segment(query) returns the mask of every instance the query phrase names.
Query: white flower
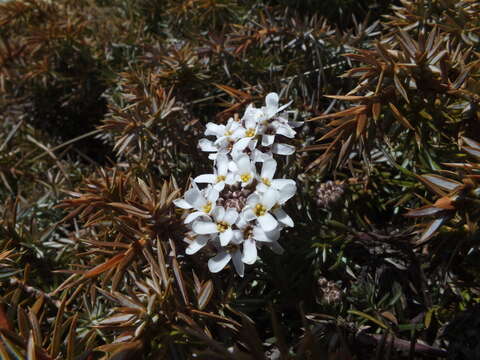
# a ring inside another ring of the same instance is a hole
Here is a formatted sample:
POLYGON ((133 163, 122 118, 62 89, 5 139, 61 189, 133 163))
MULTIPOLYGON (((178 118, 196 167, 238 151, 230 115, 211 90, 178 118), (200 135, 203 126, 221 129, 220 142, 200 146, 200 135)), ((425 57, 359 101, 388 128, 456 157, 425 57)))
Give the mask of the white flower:
POLYGON ((240 182, 242 187, 249 185, 253 180, 256 176, 255 172, 255 168, 250 159, 247 155, 243 155, 234 161, 232 168, 234 168, 236 173, 235 178, 236 181, 240 182))
MULTIPOLYGON (((235 120, 232 118, 230 118, 227 123, 226 125, 219 125, 222 127, 221 132, 222 133, 218 133, 213 134, 216 135, 218 139, 214 142, 216 143, 220 143, 226 140, 229 141, 234 141, 238 140, 241 136, 241 134, 244 130, 240 122, 235 120)), ((209 135, 206 131, 204 135, 209 135)))
POLYGON ((242 261, 242 254, 239 247, 236 239, 232 239, 232 245, 227 249, 222 247, 217 254, 217 255, 209 259, 208 263, 208 267, 211 273, 216 273, 220 271, 232 260, 235 269, 239 276, 244 277, 244 264, 242 261))
POLYGON ((216 190, 221 191, 225 188, 225 184, 230 185, 234 183, 234 174, 228 171, 229 162, 228 157, 224 154, 218 154, 215 161, 216 165, 216 169, 213 174, 205 174, 197 176, 194 180, 197 183, 206 183, 213 184, 213 186, 216 190))
POLYGON ((213 210, 212 214, 214 221, 211 220, 203 221, 200 220, 193 223, 192 228, 195 233, 202 235, 213 235, 214 238, 218 233, 221 245, 224 246, 228 245, 234 236, 232 226, 236 221, 238 216, 238 212, 232 208, 226 208, 219 206, 213 210))
POLYGON ((274 230, 277 226, 278 222, 269 212, 278 200, 278 194, 276 190, 270 187, 265 193, 261 195, 261 196, 255 193, 249 196, 247 200, 247 205, 243 213, 244 216, 247 221, 257 220, 263 230, 267 232, 274 230))
POLYGON ((187 216, 184 222, 187 224, 191 222, 201 216, 208 216, 211 214, 217 200, 219 196, 219 192, 211 186, 206 189, 200 190, 194 186, 185 193, 184 199, 178 199, 174 200, 174 204, 178 207, 185 209, 193 209, 197 210, 187 216))
POLYGON ((260 121, 263 115, 263 111, 254 107, 251 103, 247 108, 242 119, 241 119, 244 125, 244 130, 239 134, 243 137, 254 138, 257 133, 260 121))
POLYGON ((199 140, 199 146, 202 151, 206 152, 210 152, 209 159, 214 160, 216 159, 217 155, 216 153, 221 153, 228 154, 237 140, 242 137, 245 131, 240 122, 230 118, 225 126, 213 123, 207 123, 205 134, 207 136, 216 136, 216 140, 211 140, 204 138, 199 140))
POLYGON ((275 216, 279 223, 289 227, 293 227, 294 223, 290 216, 284 211, 282 207, 289 199, 295 195, 296 191, 296 185, 294 181, 286 179, 281 179, 284 180, 283 184, 280 188, 276 189, 277 193, 277 201, 272 210, 272 212, 275 216))
MULTIPOLYGON (((257 185, 256 190, 262 193, 268 190, 269 187, 279 190, 287 186, 287 185, 292 186, 296 189, 295 181, 288 179, 273 179, 276 170, 277 164, 276 160, 272 159, 264 160, 261 171, 260 176, 257 177, 258 184, 257 185)), ((288 188, 285 189, 288 190, 288 188)))
POLYGON ((259 226, 255 225, 245 220, 244 216, 240 215, 236 224, 239 230, 234 230, 234 235, 236 239, 237 243, 243 243, 243 252, 242 261, 246 264, 253 264, 257 258, 257 248, 256 241, 270 243, 277 241, 280 236, 280 227, 275 228, 272 232, 266 232, 259 226))
POLYGON ((266 106, 262 107, 261 109, 263 113, 263 115, 260 121, 264 121, 269 119, 273 117, 278 113, 289 106, 292 102, 290 102, 284 105, 279 107, 279 98, 277 93, 268 93, 265 100, 266 106))
POLYGON ((278 118, 269 122, 267 121, 264 125, 262 139, 262 146, 270 146, 274 143, 276 135, 280 135, 284 136, 288 138, 294 138, 296 134, 296 131, 292 129, 288 122, 281 121, 282 118, 278 118))

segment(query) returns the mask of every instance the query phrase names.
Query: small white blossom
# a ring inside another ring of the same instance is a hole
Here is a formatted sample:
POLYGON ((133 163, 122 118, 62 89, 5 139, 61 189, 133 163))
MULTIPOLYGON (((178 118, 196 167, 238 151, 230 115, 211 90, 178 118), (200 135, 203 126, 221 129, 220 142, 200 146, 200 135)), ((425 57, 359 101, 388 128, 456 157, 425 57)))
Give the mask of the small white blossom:
POLYGON ((217 233, 220 240, 221 246, 227 246, 234 236, 232 226, 236 221, 238 216, 238 212, 232 208, 228 208, 226 209, 218 205, 214 210, 212 214, 213 216, 213 220, 200 220, 193 223, 192 227, 194 232, 201 235, 209 235, 216 236, 217 233))
POLYGON ((184 199, 180 199, 174 200, 174 204, 178 207, 185 209, 193 209, 197 210, 187 216, 184 222, 187 224, 191 222, 201 216, 207 216, 211 214, 217 200, 219 196, 219 191, 211 187, 210 187, 202 191, 195 187, 186 192, 184 199))
MULTIPOLYGON (((220 271, 232 260, 235 269, 238 275, 242 277, 244 276, 244 263, 242 260, 242 254, 238 245, 240 244, 235 244, 229 248, 220 248, 216 256, 209 259, 208 264, 208 268, 212 273, 216 273, 220 271)), ((237 241, 233 238, 233 242, 237 241)))
POLYGON ((224 154, 218 154, 215 161, 216 167, 213 174, 205 174, 197 176, 194 180, 197 183, 205 183, 212 184, 214 189, 218 191, 222 191, 226 184, 230 185, 234 183, 234 174, 231 172, 229 172, 229 161, 228 157, 224 154))
POLYGON ((236 170, 235 180, 239 182, 242 187, 249 185, 254 180, 256 176, 254 164, 253 164, 248 156, 244 155, 239 157, 234 163, 233 167, 237 169, 236 170))
POLYGON ((263 230, 267 232, 274 230, 277 227, 278 223, 277 221, 269 212, 276 203, 278 199, 278 194, 276 190, 270 188, 263 194, 261 195, 253 193, 247 200, 247 205, 243 213, 243 215, 247 221, 257 220, 263 230))

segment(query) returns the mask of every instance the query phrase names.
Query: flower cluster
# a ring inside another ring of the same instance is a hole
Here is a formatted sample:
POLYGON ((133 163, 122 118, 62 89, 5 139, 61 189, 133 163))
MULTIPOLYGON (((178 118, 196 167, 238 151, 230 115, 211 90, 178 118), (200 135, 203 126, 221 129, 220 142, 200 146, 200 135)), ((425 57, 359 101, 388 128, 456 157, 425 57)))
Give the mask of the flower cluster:
POLYGON ((345 188, 344 184, 338 181, 328 181, 321 184, 317 189, 317 204, 319 207, 327 209, 336 204, 344 194, 345 188))
POLYGON ((319 293, 317 299, 317 303, 326 302, 327 304, 331 304, 340 302, 342 298, 342 293, 341 289, 335 282, 327 280, 325 277, 321 277, 317 280, 319 293))
POLYGON ((281 207, 296 193, 296 183, 289 179, 274 179, 277 165, 274 155, 291 155, 295 150, 293 146, 277 141, 283 138, 293 138, 296 133, 294 128, 300 126, 300 122, 289 120, 289 112, 284 110, 289 104, 279 106, 277 93, 269 93, 266 98, 266 105, 260 108, 249 105, 242 118, 230 118, 226 124, 208 123, 205 132, 206 138, 199 140, 199 146, 201 150, 209 153, 209 159, 214 162, 213 173, 200 175, 193 179, 192 187, 185 193, 184 198, 175 200, 176 206, 190 211, 183 222, 188 225, 190 230, 186 238, 189 245, 185 252, 191 256, 208 244, 217 249, 217 254, 208 261, 209 270, 215 273, 221 271, 231 260, 239 276, 243 276, 245 264, 253 264, 257 258, 257 249, 264 245, 281 254, 283 249, 278 242, 281 230, 285 227, 293 227, 293 220, 281 207))

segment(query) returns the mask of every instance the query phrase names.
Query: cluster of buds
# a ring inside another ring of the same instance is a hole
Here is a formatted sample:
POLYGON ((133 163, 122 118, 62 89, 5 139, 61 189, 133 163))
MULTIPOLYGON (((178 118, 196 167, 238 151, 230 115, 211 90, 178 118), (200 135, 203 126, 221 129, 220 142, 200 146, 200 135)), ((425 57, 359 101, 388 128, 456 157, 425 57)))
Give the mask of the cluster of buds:
POLYGON ((337 181, 328 181, 321 184, 317 189, 317 205, 322 208, 328 208, 335 204, 344 194, 344 185, 337 181))
POLYGON ((342 294, 341 290, 338 285, 334 281, 330 281, 323 277, 320 277, 317 282, 319 287, 319 298, 316 300, 319 302, 325 302, 328 304, 338 303, 342 299, 342 294))
POLYGON ((184 221, 190 229, 185 240, 189 244, 185 252, 191 256, 207 245, 215 247, 218 253, 208 261, 209 270, 214 273, 220 272, 231 260, 238 275, 243 276, 245 264, 253 264, 257 259, 257 249, 265 245, 277 253, 282 253, 283 249, 278 242, 281 230, 285 227, 293 227, 294 223, 282 207, 296 192, 296 183, 289 179, 274 179, 277 165, 274 155, 291 155, 295 150, 293 146, 276 141, 281 137, 292 138, 296 135, 294 128, 302 124, 289 119, 291 112, 283 110, 290 104, 279 106, 277 93, 269 93, 266 98, 266 105, 260 108, 249 105, 242 118, 230 118, 226 124, 207 123, 205 136, 214 137, 201 139, 198 144, 201 150, 209 153, 209 159, 214 162, 213 173, 200 175, 193 179, 192 187, 185 193, 184 198, 175 200, 176 206, 190 211, 184 221))

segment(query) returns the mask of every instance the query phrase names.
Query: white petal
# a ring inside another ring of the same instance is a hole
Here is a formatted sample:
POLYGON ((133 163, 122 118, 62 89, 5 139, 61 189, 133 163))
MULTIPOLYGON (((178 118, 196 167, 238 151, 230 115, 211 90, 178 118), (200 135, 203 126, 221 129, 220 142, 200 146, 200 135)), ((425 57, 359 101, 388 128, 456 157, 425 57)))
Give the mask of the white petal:
POLYGON ((191 255, 196 253, 197 252, 201 249, 208 243, 209 237, 205 236, 198 236, 197 238, 192 241, 185 251, 187 255, 191 255))
POLYGON ((262 146, 269 146, 273 144, 275 139, 275 135, 267 134, 266 134, 262 136, 262 146))
POLYGON ((231 243, 238 245, 242 243, 244 241, 243 232, 239 230, 233 230, 233 239, 232 237, 231 243))
POLYGON ((250 209, 246 209, 243 213, 243 216, 246 221, 251 221, 255 219, 256 219, 256 215, 254 214, 253 210, 249 208, 250 209))
POLYGON ((192 207, 192 205, 183 199, 177 199, 172 202, 176 205, 174 206, 176 206, 183 209, 191 209, 192 207))
POLYGON ((283 204, 295 195, 297 189, 296 188, 296 184, 294 183, 292 184, 288 184, 280 189, 278 193, 278 202, 279 204, 283 204))
POLYGON ((273 240, 273 241, 277 241, 280 238, 281 228, 282 227, 278 226, 273 230, 265 233, 267 237, 273 240))
POLYGON ((273 211, 273 212, 277 220, 281 223, 289 227, 293 227, 294 225, 294 223, 292 219, 283 209, 279 208, 278 208, 273 211))
POLYGON ((233 173, 228 173, 224 182, 229 185, 231 185, 235 183, 235 177, 233 173))
POLYGON ((262 205, 263 205, 269 210, 277 203, 278 199, 278 191, 272 188, 269 188, 263 195, 260 201, 261 201, 262 205))
MULTIPOLYGON (((238 217, 236 222, 236 226, 240 229, 244 229, 248 224, 246 219, 245 218, 244 213, 240 213, 238 217)), ((243 234, 242 231, 239 231, 240 235, 241 234, 243 234)), ((243 235, 242 235, 242 239, 243 239, 243 235)), ((237 229, 236 231, 238 231, 237 229)))
POLYGON ((201 191, 195 188, 192 188, 185 193, 185 200, 195 208, 196 209, 200 211, 203 206, 207 204, 207 201, 201 192, 201 191))
POLYGON ((238 217, 238 213, 235 209, 231 208, 228 208, 223 219, 223 221, 231 225, 235 224, 236 221, 238 217))
POLYGON ((246 109, 244 114, 242 118, 242 120, 244 120, 248 118, 254 118, 258 116, 259 111, 260 110, 256 108, 251 104, 249 104, 246 109))
POLYGON ((218 200, 219 196, 219 191, 212 187, 212 188, 209 189, 207 195, 207 200, 213 204, 218 200))
POLYGON ((232 148, 232 155, 238 156, 243 155, 243 151, 246 149, 249 144, 251 140, 251 138, 242 138, 235 143, 232 148))
POLYGON ((185 224, 189 224, 190 223, 196 219, 201 216, 206 216, 206 213, 202 211, 197 211, 190 214, 185 218, 184 222, 185 224))
POLYGON ((278 189, 280 190, 286 186, 292 186, 296 188, 296 184, 294 180, 290 179, 273 179, 271 184, 273 188, 278 189))
POLYGON ((237 130, 242 128, 240 122, 236 121, 232 121, 231 123, 227 124, 228 131, 229 130, 233 132, 234 135, 237 130))
POLYGON ((258 191, 260 193, 265 193, 269 188, 270 187, 261 182, 260 182, 258 183, 257 183, 256 187, 256 191, 258 191))
POLYGON ((273 242, 279 239, 280 233, 279 227, 275 228, 275 229, 269 232, 265 232, 261 227, 257 226, 256 225, 253 229, 252 236, 256 241, 265 242, 273 242))
POLYGON ((276 170, 277 164, 276 160, 272 159, 270 159, 263 162, 261 173, 261 178, 263 178, 272 179, 274 175, 276 170))
POLYGON ((238 139, 245 138, 245 134, 246 130, 243 126, 241 126, 233 130, 233 134, 230 136, 234 139, 238 139))
POLYGON ((222 251, 221 251, 214 257, 208 260, 208 267, 211 273, 216 273, 220 271, 227 265, 231 258, 231 256, 228 252, 222 251))
POLYGON ((244 241, 243 246, 243 254, 242 261, 246 264, 251 264, 255 263, 257 256, 257 250, 255 242, 253 239, 248 239, 244 241))
POLYGON ((215 183, 216 179, 216 176, 213 174, 203 174, 194 178, 194 181, 197 183, 211 183, 211 184, 215 183))
POLYGON ((197 221, 193 223, 192 228, 195 233, 203 235, 204 234, 213 234, 218 232, 218 230, 216 224, 212 222, 202 221, 197 221))
POLYGON ((229 137, 227 136, 220 136, 213 142, 214 146, 215 146, 219 149, 226 149, 229 143, 229 137))
POLYGON ((265 102, 266 104, 267 116, 270 117, 274 115, 278 112, 278 106, 279 98, 277 93, 269 93, 266 97, 265 102))
POLYGON ((217 171, 218 175, 222 176, 226 176, 228 171, 228 165, 229 161, 227 156, 224 154, 219 154, 217 157, 216 161, 217 171))
POLYGON ((210 122, 206 125, 205 135, 208 136, 210 135, 221 136, 225 133, 225 127, 224 125, 220 125, 210 122))
POLYGON ((295 147, 287 144, 278 143, 274 143, 272 146, 272 152, 276 154, 283 155, 290 155, 294 153, 295 151, 295 147))
POLYGON ((266 214, 261 216, 257 217, 257 220, 262 228, 265 232, 271 231, 277 227, 278 223, 276 219, 269 213, 267 212, 266 214))
POLYGON ((240 251, 238 250, 232 253, 232 261, 234 265, 236 271, 239 276, 242 277, 244 276, 244 264, 242 261, 242 255, 240 251))
POLYGON ((221 245, 223 246, 227 246, 233 238, 234 236, 233 230, 230 228, 219 234, 220 242, 221 245))
POLYGON ((214 152, 218 151, 218 149, 213 143, 213 142, 207 139, 200 139, 198 144, 199 144, 200 149, 205 152, 214 152))
POLYGON ((257 127, 259 120, 263 115, 263 111, 259 109, 256 109, 255 113, 252 112, 252 116, 246 117, 244 120, 244 124, 246 129, 254 129, 256 134, 257 127))
POLYGON ((289 138, 294 138, 296 134, 296 130, 295 132, 290 126, 281 124, 277 127, 276 132, 276 134, 282 135, 289 138))
POLYGON ((236 162, 238 168, 238 172, 241 174, 246 173, 251 173, 251 162, 249 157, 245 155, 240 157, 239 157, 236 162))
POLYGON ((214 208, 212 212, 212 216, 213 216, 216 222, 218 222, 223 221, 223 220, 225 216, 225 208, 221 206, 218 206, 214 208))
POLYGON ((257 194, 253 193, 248 197, 246 201, 247 205, 252 206, 253 206, 260 202, 260 196, 257 194))
POLYGON ((226 182, 223 181, 219 182, 213 185, 213 188, 218 191, 220 192, 224 189, 225 185, 225 183, 226 182))

